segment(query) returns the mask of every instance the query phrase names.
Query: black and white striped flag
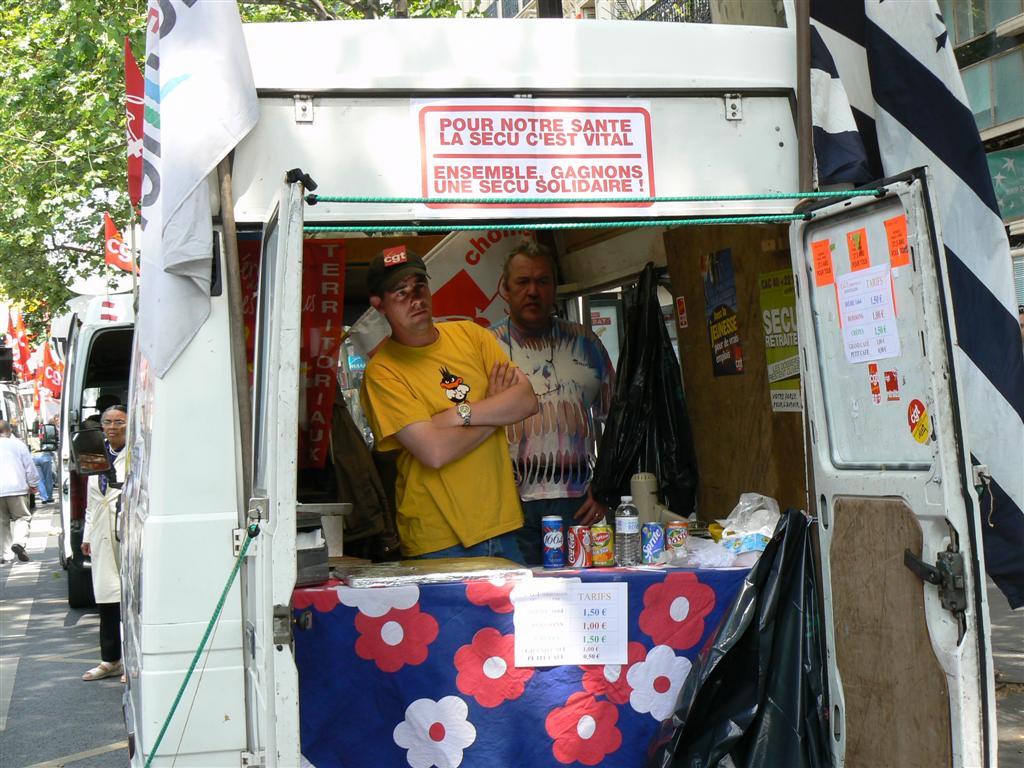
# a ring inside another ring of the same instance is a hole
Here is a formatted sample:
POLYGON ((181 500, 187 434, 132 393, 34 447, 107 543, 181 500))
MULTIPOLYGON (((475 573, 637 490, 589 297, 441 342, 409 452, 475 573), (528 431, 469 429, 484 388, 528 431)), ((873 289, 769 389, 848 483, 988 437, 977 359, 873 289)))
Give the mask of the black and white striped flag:
POLYGON ((926 165, 931 172, 945 248, 955 321, 954 361, 964 387, 961 403, 973 460, 987 466, 994 481, 981 503, 986 568, 1014 607, 1024 605, 1024 369, 1008 245, 978 131, 962 83, 945 25, 935 0, 812 0, 812 78, 815 150, 819 184, 862 183, 926 165))

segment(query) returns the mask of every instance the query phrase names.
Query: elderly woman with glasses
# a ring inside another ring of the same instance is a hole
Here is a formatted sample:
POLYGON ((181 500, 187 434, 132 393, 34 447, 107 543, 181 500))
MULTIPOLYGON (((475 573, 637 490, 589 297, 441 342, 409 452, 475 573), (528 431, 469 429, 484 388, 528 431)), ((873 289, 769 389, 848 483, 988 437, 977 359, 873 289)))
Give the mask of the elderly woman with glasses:
POLYGON ((115 536, 116 508, 125 476, 127 411, 124 405, 114 405, 103 411, 100 422, 112 471, 89 478, 86 515, 83 535, 82 552, 91 557, 91 570, 94 594, 100 615, 100 639, 101 663, 82 675, 82 680, 91 681, 119 675, 124 682, 119 623, 121 593, 119 567, 115 549, 118 545, 115 536))

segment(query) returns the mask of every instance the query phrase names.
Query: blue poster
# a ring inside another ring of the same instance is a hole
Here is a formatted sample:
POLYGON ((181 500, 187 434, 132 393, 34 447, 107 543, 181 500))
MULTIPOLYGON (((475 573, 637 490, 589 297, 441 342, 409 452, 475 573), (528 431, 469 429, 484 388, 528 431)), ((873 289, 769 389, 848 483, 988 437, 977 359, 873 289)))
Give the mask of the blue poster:
POLYGON ((705 312, 712 358, 714 376, 738 375, 743 373, 742 347, 738 330, 736 287, 730 248, 704 255, 701 265, 705 300, 705 312))

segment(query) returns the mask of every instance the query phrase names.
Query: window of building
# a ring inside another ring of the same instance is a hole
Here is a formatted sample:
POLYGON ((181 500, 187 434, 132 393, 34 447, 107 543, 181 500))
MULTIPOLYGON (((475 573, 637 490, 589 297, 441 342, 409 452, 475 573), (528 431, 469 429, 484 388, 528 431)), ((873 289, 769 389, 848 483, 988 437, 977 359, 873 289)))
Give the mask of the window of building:
POLYGON ((940 0, 940 6, 947 29, 956 46, 994 30, 997 25, 1024 12, 1024 0, 940 0))
POLYGON ((985 60, 962 70, 962 77, 969 103, 980 130, 1024 117, 1024 90, 1020 87, 1024 80, 1024 48, 1019 47, 1008 52, 985 60))

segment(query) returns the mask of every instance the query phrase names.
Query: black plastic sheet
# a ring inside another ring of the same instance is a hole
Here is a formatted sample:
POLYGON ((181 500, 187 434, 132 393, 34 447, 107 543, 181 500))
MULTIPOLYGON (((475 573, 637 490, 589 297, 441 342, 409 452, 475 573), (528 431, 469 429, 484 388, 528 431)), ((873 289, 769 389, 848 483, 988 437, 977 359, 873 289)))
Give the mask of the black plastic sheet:
POLYGON ((658 496, 672 512, 686 517, 694 510, 698 473, 679 367, 664 321, 657 295, 657 284, 653 264, 648 263, 627 302, 626 333, 616 372, 616 389, 600 443, 592 487, 595 496, 612 506, 617 504, 620 496, 630 494, 630 479, 635 472, 652 472, 658 477, 658 496))
POLYGON ((824 642, 818 613, 818 587, 811 542, 813 523, 801 512, 791 509, 782 517, 773 537, 691 671, 681 691, 675 715, 663 723, 649 750, 648 768, 824 768, 832 765, 829 731, 824 642))

